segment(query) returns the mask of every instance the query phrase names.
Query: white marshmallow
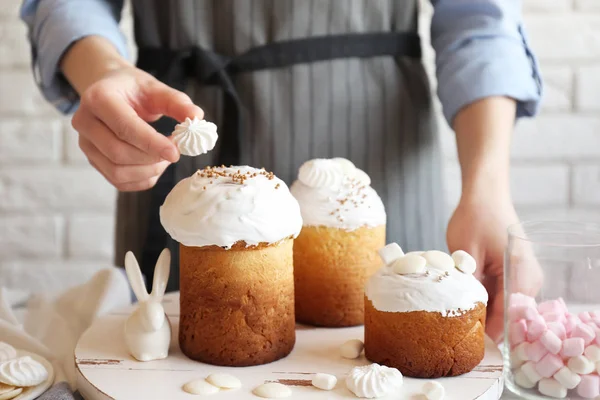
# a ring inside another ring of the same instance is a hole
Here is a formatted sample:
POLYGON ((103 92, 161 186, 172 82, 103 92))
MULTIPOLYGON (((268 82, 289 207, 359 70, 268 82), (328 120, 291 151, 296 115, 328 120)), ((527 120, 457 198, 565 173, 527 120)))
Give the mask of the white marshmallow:
POLYGON ((387 266, 396 260, 404 256, 404 253, 400 246, 396 243, 391 243, 380 249, 378 253, 380 257, 387 266))
POLYGON ((555 398, 565 398, 567 394, 567 389, 560 384, 559 382, 552 378, 545 378, 540 381, 538 387, 539 392, 547 396, 555 398))
POLYGON ((418 255, 423 256, 425 253, 425 251, 412 251, 405 254, 406 255, 418 255))
POLYGON ((526 389, 530 389, 536 386, 536 383, 530 381, 528 377, 521 370, 517 370, 514 375, 514 380, 517 385, 521 387, 526 389))
POLYGON ((183 390, 188 393, 195 395, 210 395, 219 392, 219 388, 209 383, 204 379, 197 379, 187 383, 183 386, 183 390))
POLYGON ((461 272, 469 274, 473 274, 476 270, 477 266, 476 261, 470 254, 462 250, 458 250, 451 254, 454 261, 455 265, 461 272))
POLYGON ((600 362, 597 362, 596 365, 596 371, 600 376, 600 362))
POLYGON ((589 360, 595 363, 599 361, 600 361, 600 347, 596 345, 590 345, 585 349, 584 354, 589 360))
POLYGON ((364 345, 362 341, 357 339, 353 339, 344 343, 340 348, 340 353, 343 358, 351 359, 355 359, 359 357, 363 351, 364 345))
POLYGON ((538 373, 535 367, 535 363, 531 361, 527 361, 521 368, 522 373, 523 372, 530 382, 533 382, 534 384, 538 382, 542 379, 541 375, 538 373))
POLYGON ((424 257, 417 255, 405 255, 392 263, 392 268, 395 273, 403 275, 408 274, 419 273, 424 272, 426 267, 427 261, 424 257))
POLYGON ((433 381, 429 381, 424 384, 423 389, 423 394, 427 400, 442 400, 445 395, 445 390, 443 386, 439 382, 433 381))
POLYGON ((513 349, 510 353, 510 364, 512 369, 517 369, 521 367, 527 360, 522 360, 516 353, 516 349, 513 349))
POLYGON ((270 383, 263 384, 257 387, 253 390, 253 394, 259 397, 266 398, 284 398, 289 397, 293 394, 291 390, 288 386, 278 383, 272 382, 270 383))
POLYGON ((216 373, 209 375, 206 379, 207 382, 217 387, 227 389, 236 389, 242 387, 241 381, 236 377, 232 375, 224 373, 216 373))
POLYGON ((596 369, 596 365, 592 362, 585 356, 576 356, 578 357, 573 357, 568 360, 567 366, 574 372, 581 375, 585 375, 592 372, 596 369))
POLYGON ((436 250, 432 250, 426 252, 423 256, 427 261, 432 268, 444 271, 448 271, 452 270, 455 266, 454 261, 450 255, 441 251, 436 250))
POLYGON ((316 373, 312 380, 312 385, 320 389, 325 390, 331 390, 336 387, 337 381, 337 377, 333 375, 329 374, 321 373, 316 373))
POLYGON ((511 362, 515 363, 512 357, 514 355, 517 360, 522 362, 529 361, 529 358, 527 354, 527 348, 529 344, 528 342, 523 342, 516 346, 511 353, 511 362))
POLYGON ((577 374, 570 370, 567 366, 561 368, 556 374, 555 372, 554 378, 563 386, 568 389, 574 389, 581 381, 581 377, 577 374))

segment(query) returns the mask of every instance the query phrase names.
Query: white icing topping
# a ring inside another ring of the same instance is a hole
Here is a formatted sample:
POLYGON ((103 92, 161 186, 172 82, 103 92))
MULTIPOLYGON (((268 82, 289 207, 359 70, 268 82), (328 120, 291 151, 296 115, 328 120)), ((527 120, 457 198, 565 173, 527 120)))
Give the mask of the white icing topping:
POLYGON ((193 120, 188 118, 182 123, 176 125, 172 137, 182 155, 191 156, 197 156, 206 153, 214 148, 218 138, 217 129, 215 124, 205 120, 201 120, 196 117, 193 120))
POLYGON ((283 181, 265 171, 246 166, 222 167, 201 170, 179 182, 169 194, 160 210, 161 223, 173 239, 186 246, 203 246, 214 245, 229 248, 239 241, 245 241, 248 246, 264 243, 275 243, 289 237, 297 237, 302 227, 302 222, 299 205, 283 181))
POLYGON ((396 389, 402 386, 403 382, 402 374, 396 369, 376 364, 370 364, 372 365, 354 367, 349 373, 346 379, 346 384, 349 390, 358 397, 365 398, 373 398, 382 397, 393 392, 396 389))
POLYGON ((488 297, 487 292, 481 283, 471 274, 462 273, 455 268, 446 270, 445 258, 436 253, 426 252, 421 256, 417 253, 411 252, 395 260, 378 270, 367 282, 365 293, 377 310, 387 312, 408 312, 417 311, 438 312, 445 316, 456 316, 474 308, 480 302, 487 305, 488 297), (435 269, 431 266, 429 260, 433 260, 439 263, 435 269), (426 257, 434 253, 434 257, 426 257))
POLYGON ((48 377, 48 372, 44 366, 35 360, 28 356, 24 356, 12 360, 6 361, 0 364, 0 382, 10 385, 20 387, 26 387, 35 386, 45 381, 48 377))
POLYGON ((0 342, 0 362, 8 361, 17 357, 17 352, 15 348, 7 343, 3 342, 0 342))
POLYGON ((383 203, 375 191, 370 186, 370 179, 367 174, 357 168, 348 160, 341 158, 332 159, 316 159, 308 161, 300 167, 298 180, 294 182, 291 188, 292 193, 300 203, 304 224, 308 226, 324 226, 342 229, 350 231, 363 227, 374 227, 384 225, 386 221, 386 215, 383 203))

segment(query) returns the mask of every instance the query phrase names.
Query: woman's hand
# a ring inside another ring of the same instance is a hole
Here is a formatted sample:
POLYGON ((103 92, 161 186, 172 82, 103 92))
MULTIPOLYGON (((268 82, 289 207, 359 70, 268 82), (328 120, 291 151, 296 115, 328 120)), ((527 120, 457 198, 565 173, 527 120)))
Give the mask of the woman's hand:
MULTIPOLYGON (((500 195, 494 192, 482 193, 475 198, 468 196, 463 196, 448 225, 447 236, 448 247, 451 252, 458 250, 465 250, 476 259, 478 267, 476 275, 482 282, 488 291, 489 297, 486 329, 487 333, 493 340, 498 341, 502 339, 504 323, 504 254, 508 240, 508 226, 520 222, 509 197, 500 195)), ((529 261, 518 265, 518 278, 512 281, 522 293, 535 296, 542 285, 542 274, 540 266, 535 260, 529 247, 520 246, 515 248, 511 256, 529 261)))
POLYGON ((91 164, 111 183, 120 191, 138 191, 152 188, 169 164, 178 161, 179 153, 174 143, 147 124, 165 115, 182 122, 187 117, 203 117, 203 111, 192 103, 187 95, 164 84, 149 74, 135 67, 121 58, 111 44, 102 38, 91 36, 83 39, 76 43, 66 55, 62 63, 63 72, 79 93, 81 98, 80 105, 72 120, 73 127, 79 134, 79 145, 91 164))

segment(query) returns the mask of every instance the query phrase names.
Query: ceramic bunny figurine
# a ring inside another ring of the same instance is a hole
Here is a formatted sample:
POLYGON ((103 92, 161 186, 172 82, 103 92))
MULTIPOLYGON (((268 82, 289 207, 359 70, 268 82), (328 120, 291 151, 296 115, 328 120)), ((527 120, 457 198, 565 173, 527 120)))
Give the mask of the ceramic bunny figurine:
POLYGON ((127 275, 132 288, 138 300, 138 307, 129 317, 125 324, 124 332, 126 345, 131 355, 139 361, 149 361, 167 358, 171 337, 171 327, 162 305, 162 301, 168 281, 170 266, 170 249, 164 249, 158 258, 154 273, 153 288, 152 293, 148 294, 138 262, 132 252, 127 252, 125 259, 125 266, 127 275))

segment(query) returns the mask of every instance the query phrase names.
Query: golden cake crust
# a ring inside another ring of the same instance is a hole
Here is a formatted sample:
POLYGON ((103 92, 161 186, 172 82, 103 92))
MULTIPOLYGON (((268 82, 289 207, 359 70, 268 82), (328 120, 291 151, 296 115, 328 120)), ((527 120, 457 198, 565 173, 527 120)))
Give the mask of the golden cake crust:
POLYGON ((287 356, 295 345, 295 334, 293 264, 293 240, 286 239, 276 244, 261 244, 248 248, 244 242, 237 242, 229 251, 217 246, 191 247, 180 245, 180 305, 181 309, 179 339, 182 352, 191 359, 215 365, 234 366, 248 366, 268 363, 287 356))
POLYGON ((477 303, 474 309, 467 311, 459 316, 443 317, 440 313, 420 311, 402 313, 398 312, 383 312, 375 309, 371 301, 365 295, 365 355, 370 361, 398 369, 406 376, 420 378, 434 378, 459 375, 469 372, 480 363, 484 356, 485 348, 485 329, 486 307, 483 303, 477 303))
POLYGON ((364 287, 368 279, 382 265, 377 251, 385 245, 385 224, 374 228, 364 227, 351 231, 321 226, 304 226, 294 245, 294 268, 296 311, 296 318, 300 322, 318 326, 339 327, 361 325, 364 321, 364 287))

